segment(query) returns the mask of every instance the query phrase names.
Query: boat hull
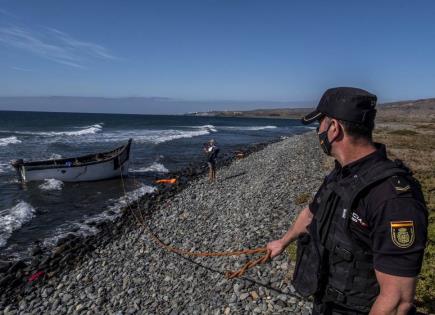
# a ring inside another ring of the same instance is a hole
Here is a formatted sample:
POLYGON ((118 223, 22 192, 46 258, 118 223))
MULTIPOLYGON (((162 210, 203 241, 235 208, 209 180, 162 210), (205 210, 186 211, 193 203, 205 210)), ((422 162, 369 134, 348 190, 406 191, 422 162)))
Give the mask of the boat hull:
POLYGON ((126 145, 118 148, 109 152, 98 153, 74 158, 28 162, 23 162, 23 160, 14 160, 11 163, 17 171, 19 177, 23 182, 51 179, 56 179, 65 182, 70 182, 93 181, 102 180, 127 175, 132 139, 130 139, 126 145))
POLYGON ((113 160, 95 164, 80 166, 45 169, 32 169, 22 165, 19 170, 21 179, 26 182, 31 181, 35 181, 49 179, 56 179, 65 182, 94 181, 107 179, 121 176, 122 174, 126 175, 128 170, 128 161, 116 169, 113 160))

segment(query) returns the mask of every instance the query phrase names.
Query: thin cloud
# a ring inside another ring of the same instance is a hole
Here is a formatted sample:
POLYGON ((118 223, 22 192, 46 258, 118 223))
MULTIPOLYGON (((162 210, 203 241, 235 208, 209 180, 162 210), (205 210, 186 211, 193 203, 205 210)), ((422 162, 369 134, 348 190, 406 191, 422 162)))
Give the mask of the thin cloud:
POLYGON ((21 67, 15 66, 11 66, 11 69, 18 71, 28 72, 32 72, 33 70, 21 67))
POLYGON ((3 16, 11 17, 15 19, 17 19, 19 18, 15 15, 6 10, 0 8, 0 14, 5 15, 3 16))
POLYGON ((109 53, 106 48, 100 45, 92 43, 80 41, 73 38, 69 35, 56 29, 52 28, 47 28, 60 42, 64 43, 67 47, 71 47, 73 49, 81 49, 83 53, 87 54, 92 57, 104 59, 113 60, 118 59, 109 53))
POLYGON ((116 60, 117 58, 110 54, 106 48, 100 45, 88 42, 81 41, 73 38, 69 35, 56 29, 48 28, 43 32, 30 31, 20 27, 14 26, 0 27, 0 44, 10 47, 14 47, 20 49, 30 52, 47 59, 58 63, 77 68, 85 68, 86 63, 95 59, 106 60, 116 60))

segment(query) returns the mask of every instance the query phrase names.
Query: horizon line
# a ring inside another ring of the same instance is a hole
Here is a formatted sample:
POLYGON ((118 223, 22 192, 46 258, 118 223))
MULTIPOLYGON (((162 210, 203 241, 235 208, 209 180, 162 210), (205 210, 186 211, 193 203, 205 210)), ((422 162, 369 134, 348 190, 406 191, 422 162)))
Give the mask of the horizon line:
MULTIPOLYGON (((40 95, 30 96, 4 95, 0 95, 0 98, 57 98, 55 97, 64 98, 91 98, 110 99, 114 100, 119 99, 149 99, 160 100, 192 102, 236 102, 240 103, 253 102, 261 102, 284 103, 312 103, 316 104, 318 102, 314 100, 267 100, 261 99, 257 100, 253 99, 249 100, 227 99, 192 99, 180 98, 161 96, 85 96, 63 95, 40 95)), ((419 101, 426 100, 435 99, 435 95, 434 97, 415 98, 407 99, 391 99, 379 101, 378 104, 383 104, 397 102, 419 101)))

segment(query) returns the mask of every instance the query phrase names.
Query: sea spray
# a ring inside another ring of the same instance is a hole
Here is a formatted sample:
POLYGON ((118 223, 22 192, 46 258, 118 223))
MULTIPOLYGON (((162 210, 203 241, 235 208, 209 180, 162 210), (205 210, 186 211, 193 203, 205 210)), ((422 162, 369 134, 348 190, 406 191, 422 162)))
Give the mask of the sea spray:
POLYGON ((62 190, 63 186, 63 182, 59 180, 55 179, 46 179, 43 183, 39 185, 39 188, 42 190, 48 191, 53 190, 58 190, 56 191, 62 190))
POLYGON ((0 248, 5 246, 7 242, 7 239, 11 236, 14 231, 22 227, 23 224, 29 221, 33 218, 35 214, 35 210, 28 202, 21 201, 13 207, 9 209, 1 210, 0 213, 1 220, 0 221, 0 248))
POLYGON ((0 138, 0 146, 6 146, 10 144, 18 144, 22 142, 21 140, 14 136, 10 136, 12 137, 0 138))
POLYGON ((141 167, 143 168, 128 170, 131 172, 144 173, 148 172, 163 173, 167 173, 170 171, 162 164, 157 162, 153 162, 152 164, 146 167, 141 167))

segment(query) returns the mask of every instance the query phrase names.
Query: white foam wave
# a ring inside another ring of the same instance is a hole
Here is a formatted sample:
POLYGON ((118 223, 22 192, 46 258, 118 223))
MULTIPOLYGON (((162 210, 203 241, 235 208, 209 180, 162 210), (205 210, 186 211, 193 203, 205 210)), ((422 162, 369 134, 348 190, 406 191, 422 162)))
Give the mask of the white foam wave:
POLYGON ((54 159, 52 160, 57 159, 61 159, 62 157, 62 155, 54 153, 52 153, 49 158, 50 159, 54 159))
POLYGON ((113 221, 121 215, 121 209, 137 200, 141 197, 148 193, 152 193, 155 189, 155 187, 143 185, 141 187, 129 192, 124 196, 115 200, 109 200, 113 204, 107 208, 108 210, 94 216, 87 218, 83 223, 77 222, 69 222, 56 229, 55 235, 44 240, 43 243, 46 246, 54 246, 60 238, 61 239, 66 234, 82 235, 83 236, 95 234, 99 232, 99 229, 93 225, 88 223, 96 223, 104 221, 113 221), (75 232, 71 232, 71 225, 80 228, 75 232))
MULTIPOLYGON (((213 125, 195 126, 186 127, 190 129, 137 129, 113 131, 104 131, 103 136, 99 135, 103 130, 103 124, 96 124, 80 130, 74 131, 52 131, 48 132, 30 131, 0 131, 1 132, 7 132, 11 133, 47 137, 43 140, 50 143, 54 141, 60 141, 63 143, 79 143, 110 142, 125 143, 129 138, 133 138, 136 143, 147 143, 158 144, 178 139, 190 138, 207 135, 217 131, 213 125), (75 136, 81 136, 78 140, 75 136)), ((58 158, 53 156, 50 158, 58 158)))
POLYGON ((146 194, 154 192, 156 188, 151 186, 145 185, 142 186, 134 190, 127 193, 122 197, 116 200, 114 204, 108 208, 111 210, 117 212, 121 209, 128 205, 137 200, 146 194))
POLYGON ((59 133, 57 133, 61 135, 74 136, 78 136, 91 134, 95 134, 101 131, 102 131, 103 127, 101 124, 96 124, 91 126, 90 126, 87 128, 81 130, 59 133))
POLYGON ((103 127, 101 124, 96 124, 94 125, 85 127, 85 128, 80 130, 74 131, 46 132, 40 132, 34 133, 34 134, 46 136, 79 136, 86 135, 95 134, 102 131, 103 127))
POLYGON ((45 136, 49 137, 60 136, 79 136, 86 135, 95 134, 102 131, 103 127, 103 123, 98 123, 100 124, 96 124, 89 126, 82 127, 78 127, 76 128, 81 128, 80 130, 68 131, 51 131, 47 132, 39 131, 17 131, 3 130, 0 132, 5 132, 24 135, 30 135, 45 136))
POLYGON ((210 131, 205 128, 198 130, 178 130, 174 129, 162 130, 129 130, 109 133, 105 133, 103 139, 98 139, 89 137, 85 140, 90 141, 121 142, 125 142, 128 138, 133 138, 135 143, 150 143, 157 144, 183 138, 191 138, 210 134, 210 131))
POLYGON ((98 233, 99 229, 94 226, 90 226, 85 223, 75 222, 66 222, 56 229, 53 236, 47 238, 43 240, 44 247, 51 247, 56 245, 58 241, 64 237, 68 234, 78 235, 82 236, 86 236, 98 233), (72 232, 71 229, 73 227, 75 232, 72 232))
MULTIPOLYGON (((85 223, 94 222, 106 221, 108 220, 113 221, 122 214, 120 210, 136 201, 143 196, 148 193, 154 192, 156 188, 151 186, 146 185, 142 185, 142 186, 132 191, 128 192, 123 196, 115 200, 108 200, 113 203, 108 207, 108 210, 101 213, 86 220, 85 223)), ((135 207, 134 203, 131 207, 135 207)))
POLYGON ((78 227, 79 229, 78 233, 85 236, 95 234, 99 232, 99 230, 97 227, 88 225, 89 224, 83 223, 75 223, 74 225, 78 227))
POLYGON ((0 146, 6 146, 10 144, 17 144, 22 142, 21 140, 17 139, 18 138, 14 136, 10 136, 12 137, 0 138, 0 146))
POLYGON ((168 173, 169 171, 163 164, 156 162, 155 162, 150 165, 151 166, 144 167, 137 169, 129 170, 132 172, 151 172, 164 173, 168 173))
POLYGON ((213 132, 217 132, 217 130, 215 126, 213 125, 205 125, 201 126, 193 126, 193 128, 196 128, 206 130, 213 132))
POLYGON ((39 187, 40 189, 48 191, 53 190, 62 190, 63 186, 63 182, 59 180, 55 179, 46 179, 39 187))
POLYGON ((8 171, 13 169, 13 167, 8 163, 0 163, 0 173, 4 173, 8 171))
POLYGON ((0 211, 0 248, 6 245, 7 241, 15 230, 21 228, 23 224, 29 221, 34 217, 35 213, 35 209, 29 204, 21 200, 18 204, 11 208, 0 211))
POLYGON ((234 130, 251 131, 256 131, 268 129, 275 129, 279 127, 275 126, 267 125, 269 126, 227 126, 217 127, 220 129, 234 130))
POLYGON ((318 128, 314 126, 309 126, 301 125, 299 126, 294 126, 291 128, 304 129, 315 130, 318 128))
POLYGON ((97 223, 103 221, 113 221, 121 215, 121 209, 129 205, 136 207, 133 203, 146 194, 154 192, 156 188, 151 186, 144 185, 134 190, 127 193, 122 197, 116 200, 110 200, 114 203, 108 207, 108 210, 101 213, 86 220, 85 223, 87 227, 84 227, 85 231, 81 231, 81 233, 98 232, 98 229, 92 226, 88 226, 87 224, 92 222, 97 223))
MULTIPOLYGON (((164 130, 159 134, 147 137, 144 138, 156 144, 184 138, 191 138, 195 137, 209 134, 210 132, 206 130, 191 131, 171 130, 164 130)), ((139 138, 139 142, 143 139, 139 138)))

